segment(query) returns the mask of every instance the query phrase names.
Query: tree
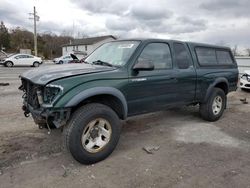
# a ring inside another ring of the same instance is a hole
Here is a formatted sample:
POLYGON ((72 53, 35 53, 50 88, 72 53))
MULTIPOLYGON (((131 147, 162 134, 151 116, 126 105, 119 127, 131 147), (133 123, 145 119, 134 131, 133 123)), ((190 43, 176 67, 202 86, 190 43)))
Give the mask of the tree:
POLYGON ((8 30, 4 24, 3 20, 2 22, 1 20, 0 27, 0 51, 3 47, 8 50, 10 46, 10 36, 8 32, 8 30))
POLYGON ((250 48, 247 48, 246 51, 248 56, 250 56, 250 48))
MULTIPOLYGON (((7 51, 8 52, 15 53, 19 53, 20 49, 33 49, 34 43, 33 33, 25 29, 18 27, 11 29, 8 30, 2 21, 0 23, 0 51, 3 46, 7 51)), ((69 43, 73 38, 69 36, 66 31, 63 35, 59 36, 50 32, 48 33, 49 32, 46 33, 38 34, 37 38, 39 55, 40 56, 51 59, 55 57, 61 56, 62 52, 62 45, 69 43)))
POLYGON ((22 29, 18 27, 14 29, 12 29, 10 34, 11 38, 10 44, 12 51, 17 52, 19 52, 20 49, 33 49, 33 43, 34 45, 33 37, 33 33, 29 31, 22 29))
POLYGON ((238 53, 238 46, 236 45, 234 45, 233 49, 232 47, 232 52, 234 56, 240 55, 238 53))

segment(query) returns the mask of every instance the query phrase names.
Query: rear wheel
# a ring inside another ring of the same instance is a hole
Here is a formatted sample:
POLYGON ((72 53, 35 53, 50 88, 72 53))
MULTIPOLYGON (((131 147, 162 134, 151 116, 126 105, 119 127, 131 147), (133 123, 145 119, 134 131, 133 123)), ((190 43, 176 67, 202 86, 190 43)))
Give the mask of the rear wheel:
POLYGON ((59 64, 63 64, 63 61, 61 60, 60 59, 59 64))
POLYGON ((75 112, 63 131, 64 139, 64 143, 66 147, 70 152, 74 158, 78 161, 83 164, 90 164, 95 163, 104 159, 112 153, 116 146, 118 142, 120 134, 121 128, 121 124, 119 119, 116 113, 109 107, 105 105, 96 103, 91 103, 93 104, 88 104, 82 107, 75 112))
POLYGON ((214 88, 211 94, 206 103, 204 103, 200 104, 200 114, 202 118, 208 121, 215 121, 219 119, 222 115, 226 106, 226 96, 223 90, 219 88, 214 88))
POLYGON ((8 61, 5 63, 6 68, 7 67, 13 67, 14 64, 12 63, 14 62, 8 61))

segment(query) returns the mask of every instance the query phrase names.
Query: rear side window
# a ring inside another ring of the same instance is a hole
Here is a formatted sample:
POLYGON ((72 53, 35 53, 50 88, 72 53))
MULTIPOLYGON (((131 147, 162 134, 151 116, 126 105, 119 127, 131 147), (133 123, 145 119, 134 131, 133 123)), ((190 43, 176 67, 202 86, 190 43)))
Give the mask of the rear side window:
POLYGON ((177 65, 179 69, 185 69, 189 68, 190 64, 190 58, 186 49, 184 45, 180 43, 174 43, 174 47, 175 59, 177 65))
POLYGON ((210 48, 206 48, 198 47, 199 48, 195 48, 198 60, 201 66, 202 65, 213 65, 217 64, 216 54, 215 49, 210 48))
POLYGON ((195 49, 199 63, 199 64, 203 66, 210 65, 231 65, 233 64, 233 60, 229 51, 225 50, 217 49, 214 48, 200 47, 195 48, 195 49))
POLYGON ((217 59, 219 64, 224 65, 233 64, 233 61, 231 56, 229 52, 230 51, 226 51, 218 50, 216 51, 217 59))

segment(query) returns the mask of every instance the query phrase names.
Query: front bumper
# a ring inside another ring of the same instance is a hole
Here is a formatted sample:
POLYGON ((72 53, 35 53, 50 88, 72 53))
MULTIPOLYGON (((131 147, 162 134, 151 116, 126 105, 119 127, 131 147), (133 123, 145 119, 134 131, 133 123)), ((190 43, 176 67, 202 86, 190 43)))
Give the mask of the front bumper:
POLYGON ((62 108, 58 109, 48 108, 43 108, 35 109, 30 105, 24 102, 24 104, 22 108, 26 117, 29 115, 27 114, 31 114, 36 124, 46 124, 54 126, 57 128, 58 128, 65 125, 68 120, 70 116, 71 109, 69 108, 62 108))
POLYGON ((246 80, 242 79, 240 79, 240 88, 246 89, 250 89, 250 82, 246 80))

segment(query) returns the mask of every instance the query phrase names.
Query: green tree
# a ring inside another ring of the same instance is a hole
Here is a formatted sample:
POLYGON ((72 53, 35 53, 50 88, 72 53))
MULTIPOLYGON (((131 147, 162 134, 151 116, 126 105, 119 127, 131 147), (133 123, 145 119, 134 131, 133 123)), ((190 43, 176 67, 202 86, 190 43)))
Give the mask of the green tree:
POLYGON ((4 47, 7 51, 8 50, 10 46, 10 36, 8 32, 8 30, 4 24, 3 20, 2 22, 1 20, 0 27, 0 49, 4 47))

